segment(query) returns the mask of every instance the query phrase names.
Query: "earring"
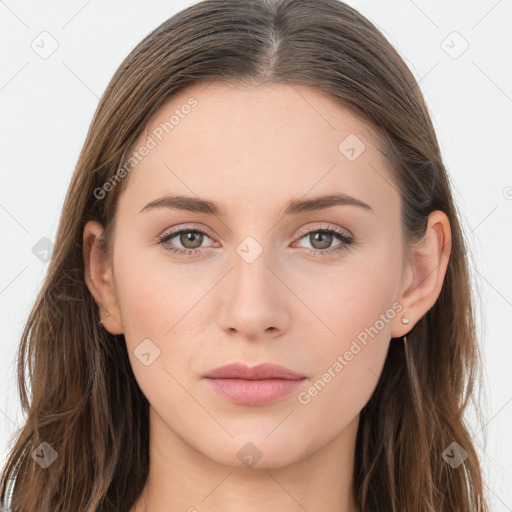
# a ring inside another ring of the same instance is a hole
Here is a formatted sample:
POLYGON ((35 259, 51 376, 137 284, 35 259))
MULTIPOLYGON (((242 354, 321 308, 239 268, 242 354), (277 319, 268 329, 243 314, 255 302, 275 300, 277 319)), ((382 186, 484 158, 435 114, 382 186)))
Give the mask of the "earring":
MULTIPOLYGON (((107 310, 106 309, 105 312, 105 316, 107 316, 108 318, 109 314, 107 310)), ((99 324, 102 324, 103 322, 102 318, 101 320, 100 318, 99 324)))
POLYGON ((409 322, 409 320, 405 317, 403 315, 401 320, 403 324, 407 325, 409 322))

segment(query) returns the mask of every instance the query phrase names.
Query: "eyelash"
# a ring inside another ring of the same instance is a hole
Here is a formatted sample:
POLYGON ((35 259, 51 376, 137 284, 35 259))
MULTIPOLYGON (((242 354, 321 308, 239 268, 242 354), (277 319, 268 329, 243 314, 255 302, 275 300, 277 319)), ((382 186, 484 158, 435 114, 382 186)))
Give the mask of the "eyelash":
MULTIPOLYGON (((355 244, 354 239, 339 229, 333 227, 321 226, 313 230, 301 229, 299 240, 313 233, 327 233, 336 235, 341 242, 333 248, 323 250, 321 249, 310 249, 306 247, 303 248, 310 254, 316 257, 330 256, 343 250, 347 250, 349 246, 355 244)), ((192 257, 201 255, 207 248, 197 249, 182 249, 166 246, 167 241, 182 233, 199 233, 208 237, 213 238, 205 231, 199 228, 185 227, 169 233, 165 233, 157 238, 157 243, 161 244, 163 249, 168 252, 181 256, 185 256, 192 257)))
MULTIPOLYGON (((348 246, 355 244, 354 239, 349 236, 342 231, 333 227, 322 226, 319 228, 312 230, 301 229, 299 240, 310 234, 319 232, 333 234, 337 236, 341 242, 333 248, 324 250, 304 248, 310 254, 314 256, 328 256, 343 250, 347 250, 348 246)), ((199 233, 211 238, 207 232, 198 228, 189 228, 185 227, 178 230, 173 231, 169 233, 165 233, 157 239, 157 243, 161 244, 164 250, 178 255, 184 255, 190 257, 198 256, 204 252, 207 248, 195 249, 183 249, 165 246, 167 241, 182 233, 199 233)))

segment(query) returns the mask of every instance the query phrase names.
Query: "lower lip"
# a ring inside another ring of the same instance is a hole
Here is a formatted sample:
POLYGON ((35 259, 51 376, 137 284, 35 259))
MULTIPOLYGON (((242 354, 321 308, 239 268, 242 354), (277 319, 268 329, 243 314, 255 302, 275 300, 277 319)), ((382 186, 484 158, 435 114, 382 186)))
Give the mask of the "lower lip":
POLYGON ((205 378, 209 385, 219 394, 230 401, 237 404, 253 406, 269 404, 297 390, 305 379, 305 378, 295 380, 285 379, 269 379, 255 380, 233 379, 223 379, 205 378))

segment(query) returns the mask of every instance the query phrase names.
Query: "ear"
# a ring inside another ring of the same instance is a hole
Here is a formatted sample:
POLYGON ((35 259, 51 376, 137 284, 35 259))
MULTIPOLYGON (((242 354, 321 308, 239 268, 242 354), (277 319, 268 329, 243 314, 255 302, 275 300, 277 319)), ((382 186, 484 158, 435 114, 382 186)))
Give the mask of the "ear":
POLYGON ((395 317, 391 327, 391 337, 400 337, 406 335, 413 327, 416 322, 432 308, 438 298, 442 288, 451 252, 452 239, 449 218, 442 212, 436 210, 429 215, 426 232, 422 240, 411 247, 411 261, 407 261, 404 270, 398 301, 403 307, 399 314, 395 317), (403 316, 410 321, 406 324, 401 323, 403 316))
POLYGON ((83 250, 85 273, 85 281, 99 308, 99 315, 106 330, 113 334, 122 334, 124 331, 118 302, 114 284, 114 276, 110 265, 102 241, 103 227, 98 221, 88 221, 84 227, 83 240, 83 250))

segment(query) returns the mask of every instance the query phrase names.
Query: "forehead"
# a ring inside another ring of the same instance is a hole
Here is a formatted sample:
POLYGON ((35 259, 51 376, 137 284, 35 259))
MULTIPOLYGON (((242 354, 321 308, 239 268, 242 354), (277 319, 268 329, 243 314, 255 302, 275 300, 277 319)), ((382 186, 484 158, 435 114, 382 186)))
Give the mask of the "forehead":
MULTIPOLYGON (((314 131, 321 125, 324 130, 328 128, 332 131, 350 130, 371 140, 374 145, 378 145, 379 140, 372 126, 364 121, 348 103, 344 104, 318 89, 297 85, 271 83, 258 85, 251 85, 221 81, 207 82, 202 81, 187 87, 168 99, 152 117, 146 125, 144 135, 162 131, 163 139, 172 132, 200 132, 204 136, 206 131, 215 127, 217 131, 231 130, 240 133, 244 127, 250 127, 252 135, 272 131, 283 130, 289 133, 301 133, 306 137, 311 130, 306 130, 309 124, 314 131), (185 123, 188 117, 193 120, 185 123)), ((138 141, 144 140, 142 134, 138 141)))
POLYGON ((130 171, 128 193, 151 199, 170 191, 205 197, 215 195, 218 201, 229 202, 229 195, 234 192, 244 194, 244 205, 259 204, 261 208, 267 200, 302 196, 334 190, 353 193, 371 200, 397 194, 387 162, 378 149, 379 140, 375 131, 350 109, 345 108, 325 93, 309 87, 283 84, 258 85, 254 86, 217 82, 203 82, 187 87, 165 102, 150 120, 134 145, 134 151, 146 147, 151 147, 130 171))

